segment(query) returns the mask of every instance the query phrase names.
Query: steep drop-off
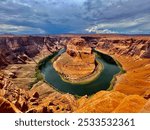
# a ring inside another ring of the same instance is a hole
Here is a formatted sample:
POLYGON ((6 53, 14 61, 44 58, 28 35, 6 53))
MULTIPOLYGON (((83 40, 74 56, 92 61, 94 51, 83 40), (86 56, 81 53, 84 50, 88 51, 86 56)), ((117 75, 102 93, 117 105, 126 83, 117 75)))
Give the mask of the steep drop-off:
POLYGON ((62 35, 60 36, 0 36, 0 73, 2 73, 0 77, 0 112, 15 112, 150 112, 149 106, 150 90, 150 36, 133 36, 111 35, 84 35, 76 36, 62 35), (90 97, 84 96, 78 99, 76 99, 73 95, 67 94, 62 94, 58 92, 42 81, 38 76, 39 76, 35 69, 38 62, 45 57, 58 50, 68 43, 68 41, 75 37, 80 38, 80 37, 84 38, 88 46, 93 47, 102 52, 110 55, 120 62, 122 66, 126 73, 122 75, 118 75, 113 91, 101 91, 97 93, 90 97), (32 89, 29 90, 29 87, 32 83, 32 89), (40 80, 38 83, 37 76, 40 80))
POLYGON ((87 46, 86 42, 84 39, 78 38, 74 38, 69 41, 66 47, 66 52, 65 52, 58 57, 54 62, 53 65, 56 71, 60 74, 64 81, 67 81, 71 83, 87 83, 93 81, 100 73, 103 68, 102 64, 100 63, 98 64, 96 60, 95 55, 93 52, 91 47, 87 46))

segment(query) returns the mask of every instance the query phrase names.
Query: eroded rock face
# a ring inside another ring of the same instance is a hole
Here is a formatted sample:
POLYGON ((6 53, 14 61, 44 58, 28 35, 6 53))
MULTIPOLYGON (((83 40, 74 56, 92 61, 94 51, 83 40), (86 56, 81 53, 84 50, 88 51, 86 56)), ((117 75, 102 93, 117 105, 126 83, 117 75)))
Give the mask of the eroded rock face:
POLYGON ((28 93, 24 90, 22 89, 17 88, 19 87, 14 86, 12 82, 10 81, 9 80, 9 79, 3 77, 2 79, 1 77, 0 83, 1 81, 1 86, 2 86, 0 90, 0 96, 4 98, 13 104, 20 110, 23 112, 24 112, 28 109, 28 105, 27 102, 29 98, 30 98, 28 93))
POLYGON ((14 106, 16 105, 14 105, 10 102, 4 98, 2 97, 0 97, 0 113, 20 113, 21 111, 14 106))
MULTIPOLYGON (((127 96, 123 94, 116 91, 108 92, 110 91, 101 91, 97 93, 93 96, 85 101, 83 99, 84 104, 83 104, 77 108, 78 109, 74 112, 78 112, 81 113, 79 112, 88 113, 88 112, 95 113, 109 113, 113 111, 121 102, 121 101, 127 96)), ((81 104, 82 102, 80 101, 79 103, 81 104)))
MULTIPOLYGON (((147 59, 144 55, 146 54, 148 57, 149 51, 149 47, 150 37, 148 36, 119 36, 110 36, 108 39, 107 35, 105 38, 103 37, 98 41, 96 49, 97 49, 100 51, 110 55, 114 57, 122 66, 126 73, 118 76, 117 77, 116 83, 113 90, 118 91, 127 95, 133 95, 135 94, 143 96, 145 92, 149 90, 150 88, 150 74, 149 76, 150 70, 150 60, 147 56, 147 59)), ((145 98, 149 99, 149 95, 148 92, 145 96, 145 98)))
POLYGON ((85 40, 80 38, 74 38, 70 40, 67 45, 67 49, 65 53, 64 53, 55 61, 53 65, 54 67, 60 74, 65 75, 65 77, 71 80, 74 80, 82 78, 89 75, 94 71, 95 67, 95 56, 92 52, 92 49, 88 46, 87 45, 85 40))
POLYGON ((97 44, 97 48, 102 48, 100 49, 105 50, 111 54, 116 54, 130 56, 138 56, 142 58, 149 58, 150 50, 150 38, 146 37, 145 38, 141 37, 129 37, 131 36, 127 37, 123 36, 122 37, 116 36, 116 37, 114 36, 113 38, 113 36, 109 38, 107 37, 99 39, 97 44))
POLYGON ((146 100, 142 97, 138 95, 131 95, 126 97, 122 100, 122 101, 116 108, 113 112, 118 113, 128 113, 126 112, 130 113, 134 113, 138 112, 143 108, 147 101, 148 100, 146 100))
POLYGON ((21 36, 23 37, 15 36, 1 37, 0 35, 0 66, 1 68, 6 66, 10 64, 24 64, 28 63, 28 61, 32 60, 32 58, 41 53, 46 56, 59 49, 62 48, 62 42, 64 39, 59 37, 55 37, 55 38, 50 37, 32 36, 21 36))
POLYGON ((148 100, 146 104, 144 106, 139 112, 142 113, 150 113, 150 100, 148 100))
POLYGON ((150 105, 149 101, 150 95, 150 50, 150 38, 141 36, 111 36, 100 35, 96 36, 83 36, 81 40, 79 35, 77 39, 72 39, 74 36, 69 37, 63 36, 65 37, 33 36, 10 36, 0 37, 0 65, 1 71, 7 70, 4 75, 0 73, 0 112, 68 112, 150 112, 150 105), (95 94, 91 97, 84 96, 77 100, 73 95, 67 94, 61 94, 45 83, 41 81, 35 84, 31 90, 27 91, 28 85, 33 77, 34 73, 34 69, 36 65, 41 59, 58 50, 63 47, 63 44, 67 43, 71 38, 72 45, 66 44, 68 50, 64 57, 67 55, 66 59, 70 59, 69 64, 63 61, 64 62, 63 67, 63 71, 68 73, 76 78, 79 76, 78 69, 81 68, 83 73, 82 76, 92 71, 94 67, 93 62, 94 57, 89 53, 91 49, 83 48, 86 46, 84 43, 88 44, 88 47, 95 47, 99 50, 112 56, 120 62, 127 73, 117 76, 117 81, 114 87, 113 91, 102 91, 95 94), (73 66, 77 65, 81 67, 76 67, 76 72, 64 69, 66 64, 71 70, 73 66), (90 64, 88 68, 84 69, 86 64, 90 64), (79 46, 77 50, 74 45, 79 46), (80 48, 80 44, 85 46, 80 48), (76 60, 72 62, 72 58, 76 60), (8 74, 6 79, 6 74, 8 74))
POLYGON ((35 112, 50 113, 54 113, 59 112, 57 113, 68 112, 72 112, 76 109, 77 105, 75 98, 72 95, 68 94, 62 94, 55 91, 50 88, 47 84, 39 83, 32 88, 31 91, 27 91, 23 89, 21 89, 13 85, 7 78, 3 77, 3 75, 0 75, 0 86, 1 84, 0 93, 0 112, 35 112))
POLYGON ((73 95, 67 94, 62 94, 55 91, 50 88, 47 84, 43 85, 42 82, 34 86, 30 91, 26 91, 22 89, 20 89, 14 86, 9 80, 4 78, 3 75, 0 75, 1 86, 2 86, 0 90, 0 112, 17 112, 38 113, 66 113, 71 112, 90 113, 88 112, 96 113, 94 112, 100 113, 104 113, 117 112, 115 113, 124 112, 149 112, 149 101, 138 95, 126 95, 117 91, 101 91, 97 93, 90 97, 84 96, 79 99, 76 99, 73 95))
POLYGON ((35 80, 35 69, 37 65, 38 62, 47 56, 57 51, 63 47, 63 43, 69 39, 67 38, 60 37, 54 36, 56 37, 48 36, 17 36, 11 35, 13 36, 0 36, 0 68, 3 72, 5 76, 5 77, 10 78, 10 79, 14 84, 20 88, 26 89, 27 90, 32 84, 35 80))
POLYGON ((33 100, 34 104, 33 105, 27 112, 28 113, 35 112, 42 113, 40 112, 45 113, 67 113, 72 112, 76 109, 77 105, 75 99, 72 95, 68 94, 62 94, 62 95, 58 93, 54 93, 41 100, 42 101, 38 100, 40 101, 36 100, 33 100))
MULTIPOLYGON (((59 49, 63 47, 61 46, 67 42, 67 41, 73 37, 73 36, 68 37, 66 36, 62 37, 54 36, 56 37, 46 36, 0 36, 0 67, 5 66, 9 64, 20 63, 24 64, 28 62, 28 60, 32 60, 31 58, 35 57, 38 54, 42 52, 43 56, 45 53, 45 56, 51 52, 57 51, 59 49)), ((71 42, 76 44, 77 43, 81 43, 83 44, 86 40, 86 42, 89 46, 94 47, 100 48, 115 54, 133 56, 138 55, 141 57, 145 58, 149 58, 150 56, 150 40, 148 36, 147 37, 133 36, 116 36, 118 35, 110 36, 106 36, 101 35, 97 36, 80 36, 84 39, 81 40, 79 35, 77 39, 81 41, 72 40, 71 42)))
POLYGON ((138 95, 129 95, 129 96, 119 92, 115 91, 100 91, 90 98, 88 99, 87 97, 86 99, 84 98, 79 99, 78 103, 80 104, 75 112, 81 112, 86 113, 84 112, 104 113, 108 113, 112 112, 119 113, 129 113, 143 112, 149 112, 149 102, 147 102, 147 100, 142 97, 138 95))

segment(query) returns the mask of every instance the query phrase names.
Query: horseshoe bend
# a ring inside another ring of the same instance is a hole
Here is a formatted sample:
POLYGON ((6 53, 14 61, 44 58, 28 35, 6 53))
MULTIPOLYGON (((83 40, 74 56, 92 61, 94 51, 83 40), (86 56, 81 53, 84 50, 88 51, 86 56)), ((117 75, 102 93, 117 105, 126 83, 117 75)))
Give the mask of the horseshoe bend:
POLYGON ((78 96, 91 95, 98 91, 103 90, 111 89, 113 87, 112 85, 115 81, 115 75, 120 72, 121 68, 120 70, 119 66, 111 56, 104 54, 92 49, 86 42, 84 39, 80 38, 73 38, 67 42, 66 49, 63 49, 58 52, 55 53, 51 56, 41 61, 41 62, 38 68, 42 73, 44 76, 45 81, 52 85, 57 89, 63 92, 66 92, 78 96))
POLYGON ((88 47, 85 41, 85 40, 77 38, 76 39, 72 39, 67 45, 67 49, 65 53, 61 54, 53 64, 54 67, 56 71, 57 71, 61 74, 63 79, 66 80, 67 80, 73 83, 77 83, 81 81, 82 83, 82 79, 90 77, 90 75, 91 75, 97 70, 98 75, 102 69, 103 69, 101 64, 100 63, 98 64, 95 59, 95 53, 94 55, 90 47, 88 47))
POLYGON ((62 113, 71 112, 90 112, 107 113, 113 112, 117 113, 122 112, 128 113, 129 112, 150 112, 150 39, 149 35, 132 35, 134 36, 126 35, 98 35, 91 34, 87 35, 51 35, 47 36, 9 35, 1 35, 0 38, 0 112, 25 112, 29 113, 36 112, 62 113))

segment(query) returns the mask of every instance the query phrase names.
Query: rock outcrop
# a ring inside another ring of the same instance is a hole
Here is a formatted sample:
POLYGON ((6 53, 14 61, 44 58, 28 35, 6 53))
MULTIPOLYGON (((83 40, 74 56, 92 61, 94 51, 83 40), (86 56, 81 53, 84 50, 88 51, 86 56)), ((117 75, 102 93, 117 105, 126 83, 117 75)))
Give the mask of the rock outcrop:
POLYGON ((60 112, 58 113, 65 112, 117 112, 150 112, 150 58, 150 36, 136 36, 108 35, 104 35, 76 36, 72 35, 70 36, 0 36, 0 106, 0 112, 60 112), (91 73, 95 67, 94 59, 95 59, 94 55, 91 52, 91 46, 102 52, 110 55, 116 59, 122 66, 126 73, 116 76, 117 79, 114 87, 112 91, 101 91, 97 93, 90 97, 84 96, 78 99, 76 99, 73 95, 67 94, 63 94, 58 92, 48 85, 42 81, 35 82, 35 69, 37 64, 40 60, 58 50, 64 46, 64 44, 68 48, 66 53, 64 54, 64 58, 58 58, 59 62, 58 66, 62 69, 59 69, 74 79, 83 77, 86 75, 91 73), (31 90, 29 90, 30 83, 34 83, 31 90), (72 44, 67 44, 70 39, 72 44), (75 49, 77 45, 78 49, 75 49))
POLYGON ((142 113, 150 113, 150 100, 148 100, 146 104, 144 106, 139 112, 142 113))
MULTIPOLYGON (((63 44, 64 46, 68 40, 75 36, 24 36, 15 36, 11 35, 13 36, 0 36, 0 67, 5 66, 12 63, 12 64, 16 63, 20 64, 20 63, 24 64, 40 53, 47 55, 51 52, 57 51, 58 49, 62 48, 63 44)), ((127 55, 129 56, 138 55, 141 57, 149 58, 150 56, 150 40, 148 36, 126 36, 116 35, 108 36, 102 35, 99 35, 95 36, 81 36, 82 38, 81 42, 78 42, 77 43, 78 44, 82 43, 83 47, 85 43, 92 47, 96 47, 109 52, 109 53, 113 53, 121 55, 127 55), (83 43, 83 39, 85 39, 84 44, 83 43)), ((76 44, 76 39, 71 42, 76 44)), ((78 41, 80 38, 80 36, 78 36, 78 41)))
POLYGON ((116 36, 108 38, 103 38, 99 39, 97 44, 97 48, 101 48, 101 49, 106 51, 110 53, 111 54, 116 54, 130 56, 140 56, 142 58, 150 58, 150 45, 149 47, 150 43, 150 38, 148 37, 143 37, 143 38, 136 36, 138 37, 121 37, 117 36, 115 37, 116 36))
MULTIPOLYGON (((79 113, 81 112, 86 113, 90 112, 91 113, 109 113, 113 111, 121 102, 121 101, 127 96, 123 94, 116 91, 108 92, 110 91, 101 91, 97 93, 93 96, 83 103, 85 104, 80 105, 75 112, 79 112, 79 113)), ((78 102, 82 103, 81 101, 78 102)))
POLYGON ((55 91, 46 84, 44 85, 43 83, 39 83, 32 88, 31 91, 27 91, 23 89, 21 89, 17 87, 1 74, 0 77, 0 112, 11 112, 9 113, 16 112, 41 112, 45 113, 47 112, 51 113, 58 112, 72 112, 76 109, 77 105, 75 98, 72 95, 68 94, 62 94, 55 91))
POLYGON ((80 80, 80 79, 85 77, 93 73, 95 69, 96 65, 95 64, 95 56, 92 51, 91 47, 87 46, 87 45, 84 39, 78 38, 74 38, 70 40, 66 46, 67 46, 66 52, 62 54, 58 58, 53 64, 54 68, 61 74, 62 74, 62 76, 71 81, 74 80, 80 80))
POLYGON ((149 110, 149 104, 146 99, 138 95, 129 95, 129 96, 119 92, 115 91, 100 91, 90 98, 87 98, 83 100, 83 98, 79 99, 78 103, 80 104, 76 111, 74 112, 85 113, 112 113, 110 112, 117 113, 136 113, 141 111, 146 112, 150 111, 149 110))
POLYGON ((29 86, 33 86, 31 85, 36 81, 35 70, 37 64, 40 60, 53 53, 54 52, 58 51, 60 49, 64 46, 63 44, 66 40, 67 42, 69 38, 57 37, 56 35, 55 37, 51 36, 0 36, 0 68, 3 72, 5 75, 5 77, 10 78, 11 81, 17 86, 21 88, 25 88, 27 90, 29 86))
POLYGON ((113 112, 118 113, 127 113, 125 112, 132 113, 136 113, 140 111, 144 106, 146 104, 147 100, 142 97, 138 95, 132 95, 125 97, 122 101, 115 109, 113 112))
POLYGON ((4 98, 2 97, 0 97, 0 113, 21 113, 21 111, 14 106, 16 105, 14 105, 10 102, 4 98))
POLYGON ((46 84, 45 85, 41 82, 34 86, 30 91, 26 91, 15 86, 7 79, 1 74, 0 77, 0 112, 8 112, 12 113, 15 112, 40 113, 66 113, 71 112, 88 113, 90 112, 95 113, 108 113, 113 112, 117 113, 121 112, 149 112, 149 100, 145 99, 141 96, 137 95, 126 95, 117 91, 102 91, 98 92, 92 96, 90 97, 84 96, 78 99, 76 99, 73 95, 67 94, 62 94, 57 92, 50 87, 46 84))
POLYGON ((41 54, 42 57, 44 57, 52 53, 53 52, 57 51, 58 49, 62 48, 62 42, 65 40, 67 40, 67 37, 66 39, 58 37, 51 37, 33 36, 11 36, 1 37, 0 35, 0 66, 1 68, 6 66, 10 64, 25 64, 29 61, 33 60, 33 58, 39 54, 41 54))

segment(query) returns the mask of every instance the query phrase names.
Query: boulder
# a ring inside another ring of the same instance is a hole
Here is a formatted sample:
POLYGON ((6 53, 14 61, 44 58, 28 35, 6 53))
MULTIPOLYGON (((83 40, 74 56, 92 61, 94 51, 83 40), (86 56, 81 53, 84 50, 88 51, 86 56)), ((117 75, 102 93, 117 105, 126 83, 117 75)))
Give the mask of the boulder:
POLYGON ((0 113, 20 113, 21 112, 18 108, 14 107, 16 106, 14 105, 4 98, 2 97, 0 97, 0 113))

